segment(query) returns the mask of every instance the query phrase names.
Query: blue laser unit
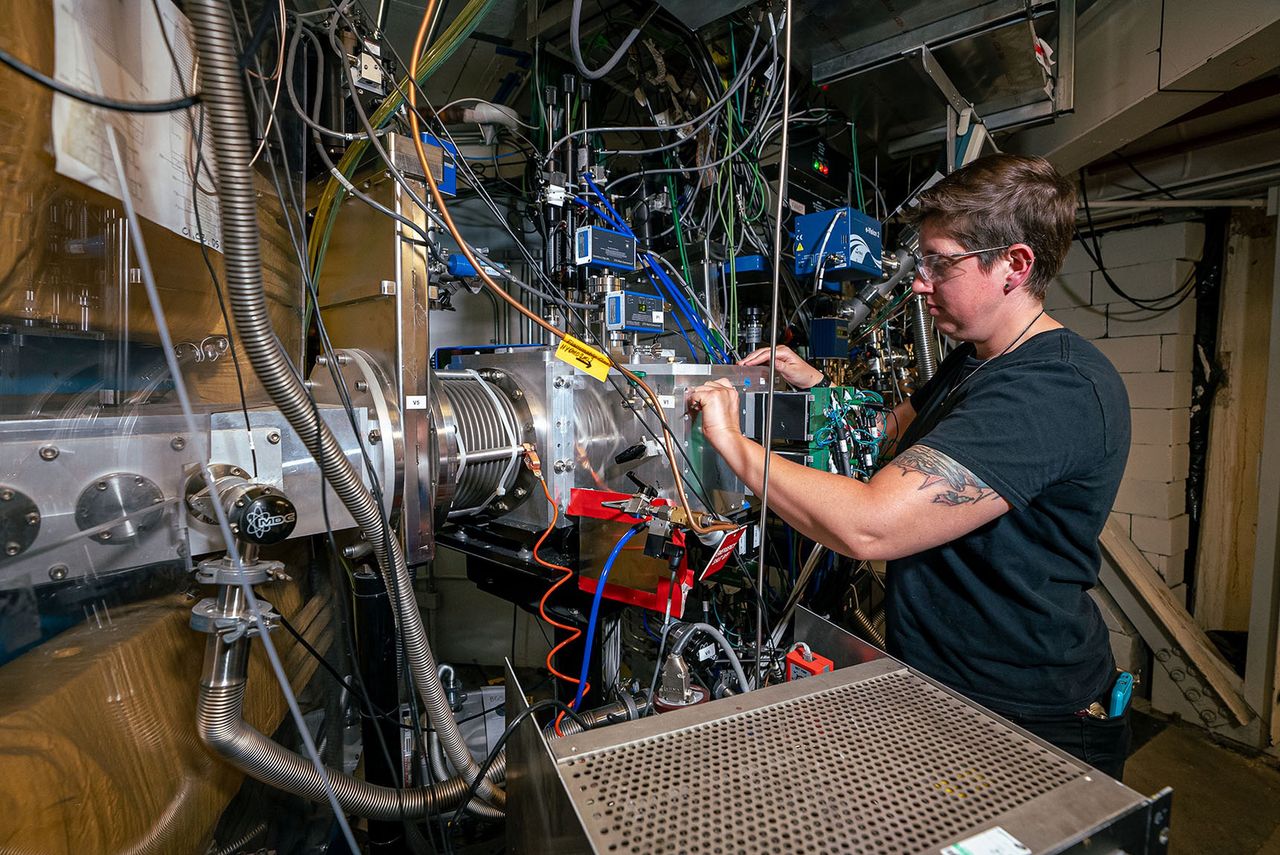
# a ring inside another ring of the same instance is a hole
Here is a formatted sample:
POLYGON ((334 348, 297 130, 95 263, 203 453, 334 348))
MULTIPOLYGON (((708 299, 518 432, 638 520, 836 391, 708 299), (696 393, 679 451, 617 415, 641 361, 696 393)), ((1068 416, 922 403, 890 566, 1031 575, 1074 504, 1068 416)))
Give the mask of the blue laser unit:
POLYGON ((664 330, 665 307, 661 298, 654 294, 630 291, 614 291, 605 295, 606 327, 609 331, 617 331, 650 334, 661 334, 664 330))
POLYGON ((847 207, 823 211, 796 217, 794 232, 794 272, 797 277, 813 277, 821 266, 823 282, 822 289, 839 292, 841 280, 881 277, 882 231, 880 222, 853 208, 847 207))
POLYGON ((582 226, 575 231, 575 264, 629 271, 637 270, 637 251, 635 238, 620 232, 596 226, 582 226))

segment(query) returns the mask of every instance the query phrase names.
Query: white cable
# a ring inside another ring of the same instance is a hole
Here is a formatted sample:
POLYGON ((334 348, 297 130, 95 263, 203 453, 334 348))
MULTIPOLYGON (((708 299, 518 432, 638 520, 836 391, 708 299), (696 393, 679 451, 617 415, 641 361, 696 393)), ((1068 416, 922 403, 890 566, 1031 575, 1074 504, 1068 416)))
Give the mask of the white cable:
POLYGON ((787 194, 789 155, 789 125, 791 76, 792 0, 785 0, 785 35, 782 134, 774 241, 774 258, 770 321, 770 358, 763 440, 764 459, 759 520, 760 538, 757 563, 756 629, 755 650, 757 683, 763 686, 764 602, 762 593, 765 589, 765 571, 768 500, 775 395, 779 300, 781 273, 783 202, 787 194))

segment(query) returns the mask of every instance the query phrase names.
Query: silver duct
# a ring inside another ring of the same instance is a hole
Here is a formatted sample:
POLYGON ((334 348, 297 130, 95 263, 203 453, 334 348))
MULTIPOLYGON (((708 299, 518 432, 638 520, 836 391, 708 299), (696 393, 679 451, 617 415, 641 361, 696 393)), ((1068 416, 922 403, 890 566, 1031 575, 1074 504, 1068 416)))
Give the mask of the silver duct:
MULTIPOLYGON (((213 136, 224 243, 224 264, 233 317, 245 353, 272 400, 303 439, 324 474, 375 550, 397 617, 410 673, 434 728, 439 731, 443 750, 469 785, 479 773, 448 705, 412 589, 402 550, 375 501, 325 424, 317 419, 312 402, 272 330, 263 290, 257 221, 257 204, 250 167, 251 135, 243 97, 232 21, 226 4, 213 0, 193 0, 187 7, 199 52, 202 97, 213 136)), ((505 794, 485 779, 477 787, 479 797, 500 806, 505 803, 505 794)), ((297 765, 268 766, 263 770, 302 777, 304 770, 297 765)), ((293 784, 300 787, 307 779, 295 776, 293 784)))
MULTIPOLYGON (((274 742, 245 722, 242 715, 242 703, 246 684, 249 639, 245 635, 230 643, 215 633, 207 642, 204 672, 198 700, 196 720, 198 734, 203 743, 232 765, 257 780, 287 792, 318 802, 327 801, 324 785, 314 765, 308 760, 274 742)), ((325 770, 344 812, 373 819, 393 820, 425 818, 431 814, 456 807, 467 791, 467 783, 456 777, 437 785, 399 790, 371 784, 333 769, 325 770)))
POLYGON ((911 300, 911 324, 914 346, 914 353, 919 381, 922 384, 932 378, 936 372, 938 361, 938 351, 933 322, 929 315, 923 297, 918 295, 911 300))

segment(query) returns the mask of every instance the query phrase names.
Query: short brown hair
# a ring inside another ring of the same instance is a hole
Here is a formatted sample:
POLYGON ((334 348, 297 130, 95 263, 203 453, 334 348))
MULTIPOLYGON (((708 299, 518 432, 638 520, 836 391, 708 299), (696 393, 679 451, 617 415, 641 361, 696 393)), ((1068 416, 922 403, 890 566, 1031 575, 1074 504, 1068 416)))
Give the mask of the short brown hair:
MULTIPOLYGON (((1035 262, 1027 284, 1031 294, 1042 301, 1053 278, 1057 275, 1074 238, 1076 210, 1075 187, 1044 158, 1002 154, 984 156, 941 180, 920 195, 917 206, 907 216, 917 226, 928 223, 968 250, 1024 243, 1035 253, 1035 262)), ((996 252, 977 256, 982 270, 990 270, 997 258, 996 252)))

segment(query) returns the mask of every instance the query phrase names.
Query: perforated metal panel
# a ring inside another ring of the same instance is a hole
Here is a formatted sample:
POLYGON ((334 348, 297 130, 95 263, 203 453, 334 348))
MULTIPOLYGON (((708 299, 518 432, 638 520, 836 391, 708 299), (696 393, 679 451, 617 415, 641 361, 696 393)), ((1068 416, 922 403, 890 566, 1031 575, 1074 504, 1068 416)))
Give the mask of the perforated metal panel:
POLYGON ((909 671, 900 670, 626 743, 559 759, 560 773, 586 831, 599 852, 714 853, 837 852, 882 853, 933 852, 1002 815, 1087 773, 1087 767, 1059 756, 909 671))

